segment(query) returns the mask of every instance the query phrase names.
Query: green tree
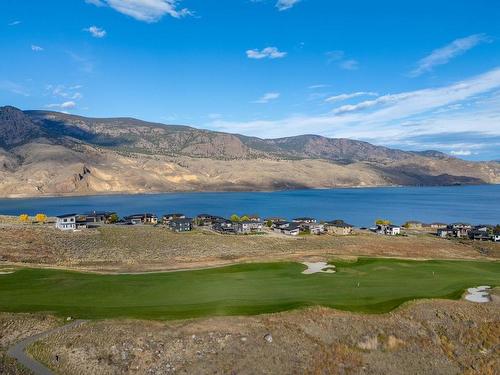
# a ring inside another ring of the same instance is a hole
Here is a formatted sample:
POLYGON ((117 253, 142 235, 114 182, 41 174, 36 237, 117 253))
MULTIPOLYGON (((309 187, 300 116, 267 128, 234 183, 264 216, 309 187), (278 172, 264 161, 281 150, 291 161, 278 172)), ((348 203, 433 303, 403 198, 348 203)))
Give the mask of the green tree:
POLYGON ((383 219, 377 219, 375 223, 378 225, 390 225, 391 223, 391 221, 383 219))
POLYGON ((118 222, 119 220, 118 214, 114 213, 110 216, 109 221, 109 223, 113 224, 118 222))
POLYGON ((240 221, 244 222, 242 221, 248 221, 250 220, 248 216, 246 215, 245 215, 241 217, 240 220, 240 221))
POLYGON ((238 222, 240 221, 240 217, 238 215, 234 214, 232 216, 231 214, 230 220, 234 222, 238 222))
POLYGON ((273 224, 273 221, 272 220, 268 220, 266 224, 267 226, 267 227, 271 228, 273 224))

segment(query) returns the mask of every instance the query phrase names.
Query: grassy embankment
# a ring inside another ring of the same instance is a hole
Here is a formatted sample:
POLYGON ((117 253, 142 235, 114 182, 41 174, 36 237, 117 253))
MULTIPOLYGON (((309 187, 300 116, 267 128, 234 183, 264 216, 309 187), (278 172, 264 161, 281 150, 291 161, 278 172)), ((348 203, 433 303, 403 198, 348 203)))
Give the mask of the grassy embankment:
POLYGON ((304 266, 296 263, 246 264, 205 270, 135 275, 101 275, 62 271, 34 269, 22 269, 12 274, 0 276, 0 310, 14 312, 49 312, 60 315, 82 318, 112 318, 173 319, 220 315, 248 315, 281 311, 312 305, 320 305, 358 312, 380 313, 390 311, 406 301, 421 298, 458 298, 467 287, 482 285, 500 286, 500 262, 446 261, 420 261, 364 258, 354 263, 335 262, 338 273, 303 275, 304 266))

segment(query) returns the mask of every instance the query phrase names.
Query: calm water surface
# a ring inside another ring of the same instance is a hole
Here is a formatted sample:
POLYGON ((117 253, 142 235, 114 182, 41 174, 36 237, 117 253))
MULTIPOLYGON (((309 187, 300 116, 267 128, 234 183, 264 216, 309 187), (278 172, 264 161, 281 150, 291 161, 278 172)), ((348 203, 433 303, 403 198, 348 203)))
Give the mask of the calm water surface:
POLYGON ((229 216, 234 213, 243 214, 258 214, 262 216, 278 216, 290 219, 299 216, 312 216, 321 220, 342 219, 357 226, 370 226, 378 218, 386 218, 396 223, 403 223, 408 220, 418 220, 426 222, 439 221, 445 222, 466 221, 474 224, 485 223, 500 224, 500 185, 483 185, 479 186, 376 188, 313 190, 303 190, 272 192, 204 193, 171 193, 144 195, 124 195, 15 199, 0 199, 0 214, 18 215, 22 213, 33 215, 40 212, 50 215, 97 210, 114 210, 121 216, 135 213, 152 212, 160 215, 170 212, 181 212, 191 216, 203 213, 225 216, 229 216))

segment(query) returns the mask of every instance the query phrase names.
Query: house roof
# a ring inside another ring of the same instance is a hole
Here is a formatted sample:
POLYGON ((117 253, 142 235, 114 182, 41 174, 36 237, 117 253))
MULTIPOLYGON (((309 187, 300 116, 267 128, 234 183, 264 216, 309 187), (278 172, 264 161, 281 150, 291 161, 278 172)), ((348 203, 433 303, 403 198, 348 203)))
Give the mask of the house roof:
POLYGON ((286 231, 291 231, 295 230, 300 229, 300 225, 296 223, 289 223, 291 224, 287 227, 283 229, 286 231))
POLYGON ((72 213, 70 214, 65 214, 57 216, 55 217, 58 218, 66 218, 76 216, 78 215, 76 213, 72 213))
POLYGON ((182 213, 168 213, 163 215, 165 217, 175 217, 186 216, 182 213))
POLYGON ((297 221, 314 221, 317 219, 310 217, 297 217, 299 218, 295 218, 292 220, 297 221))
POLYGON ((192 221, 192 219, 190 218, 178 218, 180 219, 175 219, 170 222, 174 224, 178 223, 180 224, 191 223, 192 221))

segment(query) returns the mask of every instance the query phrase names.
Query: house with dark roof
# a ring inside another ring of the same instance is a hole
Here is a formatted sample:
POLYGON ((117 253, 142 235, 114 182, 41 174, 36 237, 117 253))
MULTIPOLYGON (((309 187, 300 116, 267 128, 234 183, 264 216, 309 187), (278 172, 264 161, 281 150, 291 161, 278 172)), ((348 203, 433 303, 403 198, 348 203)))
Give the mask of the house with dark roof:
POLYGON ((192 226, 193 220, 190 218, 177 218, 169 221, 168 227, 172 230, 179 233, 182 232, 187 232, 192 230, 192 226))
POLYGON ((297 217, 299 218, 294 218, 292 221, 295 223, 315 223, 318 221, 314 218, 308 217, 297 217))
POLYGON ((283 234, 292 236, 296 236, 300 234, 300 229, 301 227, 299 223, 289 223, 289 225, 283 228, 281 231, 283 234))
POLYGON ((158 223, 158 218, 155 214, 149 213, 145 213, 141 214, 136 214, 130 215, 124 218, 124 222, 135 225, 143 224, 147 224, 154 225, 158 223))
POLYGON ((66 231, 69 230, 75 230, 76 228, 77 213, 71 213, 67 214, 56 216, 56 220, 55 227, 58 229, 66 231))
POLYGON ((171 221, 179 219, 185 219, 186 217, 187 216, 182 213, 169 213, 162 216, 162 223, 166 225, 168 225, 171 221))
POLYGON ((236 229, 234 224, 232 221, 225 219, 222 220, 218 219, 212 225, 212 230, 222 234, 236 234, 236 229))
POLYGON ((335 220, 324 223, 325 229, 328 234, 339 235, 347 235, 352 234, 353 228, 353 226, 344 222, 343 220, 335 220))

